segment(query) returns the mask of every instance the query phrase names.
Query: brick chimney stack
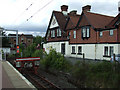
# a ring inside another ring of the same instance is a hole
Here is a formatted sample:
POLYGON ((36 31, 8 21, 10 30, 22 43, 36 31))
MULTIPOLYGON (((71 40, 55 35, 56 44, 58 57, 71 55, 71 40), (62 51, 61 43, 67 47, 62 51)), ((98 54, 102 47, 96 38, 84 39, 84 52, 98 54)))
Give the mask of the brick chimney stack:
POLYGON ((66 5, 62 5, 61 8, 61 12, 66 16, 67 16, 68 6, 66 5))
POLYGON ((61 7, 61 11, 66 11, 67 13, 68 7, 67 5, 62 5, 61 7))
POLYGON ((70 15, 76 15, 77 14, 77 10, 72 10, 70 13, 70 15))
POLYGON ((87 6, 82 7, 82 11, 87 11, 85 12, 90 11, 91 7, 90 5, 85 5, 87 6))

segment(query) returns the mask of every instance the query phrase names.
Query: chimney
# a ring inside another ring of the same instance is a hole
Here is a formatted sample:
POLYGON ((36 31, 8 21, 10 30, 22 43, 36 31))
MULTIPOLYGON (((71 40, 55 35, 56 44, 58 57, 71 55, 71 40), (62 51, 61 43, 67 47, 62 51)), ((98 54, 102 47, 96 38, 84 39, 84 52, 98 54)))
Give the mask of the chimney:
POLYGON ((90 5, 85 5, 87 6, 82 7, 82 11, 87 11, 85 12, 90 11, 91 7, 90 5))
POLYGON ((118 3, 118 13, 120 13, 120 0, 118 3))
POLYGON ((62 5, 61 8, 61 12, 66 16, 67 16, 68 6, 66 5, 62 5))
POLYGON ((77 10, 72 10, 70 13, 70 15, 76 15, 77 14, 77 10))

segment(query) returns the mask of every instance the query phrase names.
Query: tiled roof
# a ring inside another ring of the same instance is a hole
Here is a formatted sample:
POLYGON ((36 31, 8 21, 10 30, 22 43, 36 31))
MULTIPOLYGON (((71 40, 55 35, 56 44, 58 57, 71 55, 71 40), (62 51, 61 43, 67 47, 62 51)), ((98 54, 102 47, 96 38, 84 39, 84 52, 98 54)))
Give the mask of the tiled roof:
POLYGON ((91 25, 95 28, 105 28, 106 24, 107 26, 109 22, 110 23, 114 18, 115 17, 103 15, 89 12, 84 12, 84 14, 91 25))
POLYGON ((62 14, 64 13, 57 11, 53 11, 53 13, 55 16, 59 25, 62 30, 64 30, 67 20, 67 17, 62 14))
POLYGON ((69 15, 69 20, 66 28, 67 30, 70 29, 75 28, 77 24, 80 17, 80 15, 69 15))
POLYGON ((114 28, 114 24, 119 20, 120 22, 120 12, 110 23, 105 27, 110 28, 114 28))

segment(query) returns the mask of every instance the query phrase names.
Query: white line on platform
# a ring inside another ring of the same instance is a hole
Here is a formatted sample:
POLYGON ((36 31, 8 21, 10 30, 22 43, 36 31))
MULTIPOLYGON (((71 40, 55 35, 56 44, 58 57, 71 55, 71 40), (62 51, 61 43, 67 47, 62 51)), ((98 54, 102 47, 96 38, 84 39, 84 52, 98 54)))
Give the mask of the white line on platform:
POLYGON ((32 84, 32 83, 29 82, 21 73, 17 70, 7 61, 6 61, 15 71, 27 84, 32 88, 34 88, 34 90, 36 89, 37 90, 32 84))

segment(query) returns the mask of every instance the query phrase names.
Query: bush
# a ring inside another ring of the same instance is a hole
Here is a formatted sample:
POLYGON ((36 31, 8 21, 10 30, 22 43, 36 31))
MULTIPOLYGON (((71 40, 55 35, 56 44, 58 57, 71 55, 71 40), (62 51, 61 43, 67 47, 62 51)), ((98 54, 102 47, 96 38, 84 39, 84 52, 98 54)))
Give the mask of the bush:
POLYGON ((70 63, 66 60, 62 54, 58 53, 53 49, 51 49, 49 53, 50 54, 46 54, 45 57, 41 62, 45 67, 47 69, 51 68, 49 67, 59 70, 61 70, 65 71, 66 69, 66 72, 69 68, 70 67, 70 63))
POLYGON ((32 55, 36 50, 36 44, 34 43, 32 44, 25 49, 23 55, 23 57, 32 57, 32 55))
POLYGON ((40 57, 41 61, 43 58, 43 50, 36 50, 32 55, 32 57, 40 57))

